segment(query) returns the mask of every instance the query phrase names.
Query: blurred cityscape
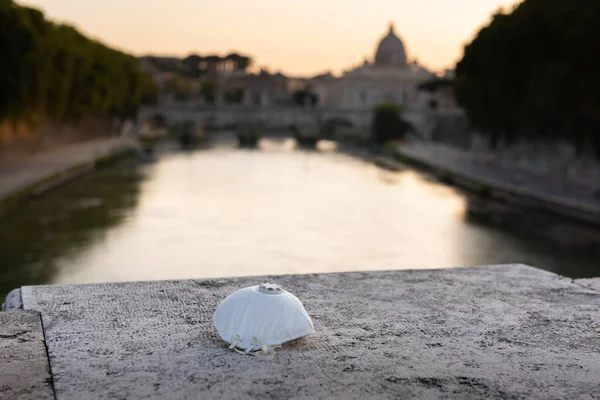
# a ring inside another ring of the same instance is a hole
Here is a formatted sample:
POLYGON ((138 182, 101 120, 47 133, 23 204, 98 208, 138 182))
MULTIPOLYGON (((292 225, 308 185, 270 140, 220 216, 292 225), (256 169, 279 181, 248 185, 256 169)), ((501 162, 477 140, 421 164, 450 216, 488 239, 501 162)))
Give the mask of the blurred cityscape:
POLYGON ((498 12, 475 34, 455 67, 433 72, 411 55, 400 26, 391 21, 369 49, 357 49, 357 63, 339 74, 328 72, 308 77, 291 76, 255 65, 255 54, 192 54, 179 58, 156 54, 134 57, 86 37, 75 28, 50 21, 39 11, 8 0, 0 0, 0 123, 0 294, 23 284, 398 268, 428 268, 514 262, 529 263, 573 277, 600 276, 600 76, 596 67, 600 45, 600 3, 596 0, 526 0, 513 8, 498 12))

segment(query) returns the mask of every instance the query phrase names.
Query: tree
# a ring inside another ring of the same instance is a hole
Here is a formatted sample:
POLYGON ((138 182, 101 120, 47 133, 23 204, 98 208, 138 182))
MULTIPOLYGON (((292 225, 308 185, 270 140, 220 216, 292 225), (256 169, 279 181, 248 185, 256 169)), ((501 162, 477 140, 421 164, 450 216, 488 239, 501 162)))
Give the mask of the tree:
POLYGON ((252 58, 245 56, 241 56, 237 61, 237 68, 241 70, 245 71, 251 66, 253 62, 252 58))
POLYGON ((217 86, 215 81, 211 79, 206 79, 201 83, 200 90, 200 94, 205 98, 208 103, 214 103, 216 98, 216 94, 217 86))
POLYGON ((239 54, 235 53, 231 53, 225 57, 225 60, 228 60, 233 62, 234 63, 234 67, 236 70, 240 70, 245 71, 249 68, 252 62, 252 59, 246 56, 243 56, 239 54))
POLYGON ((135 114, 142 101, 151 101, 156 94, 156 87, 149 76, 143 72, 136 58, 110 48, 81 34, 73 27, 53 23, 46 20, 41 12, 35 9, 19 6, 11 0, 0 0, 0 98, 0 119, 29 120, 42 116, 47 116, 59 121, 75 121, 86 116, 126 118, 135 114))
POLYGON ((186 69, 185 75, 191 78, 198 78, 205 72, 200 68, 200 64, 204 59, 200 56, 195 54, 191 54, 191 55, 183 59, 182 62, 186 69))
POLYGON ((490 135, 493 144, 501 138, 510 141, 519 138, 542 138, 547 141, 561 138, 569 140, 581 151, 589 142, 600 153, 597 138, 600 132, 600 80, 597 67, 600 63, 600 25, 597 20, 600 15, 600 3, 596 0, 525 0, 509 13, 497 12, 489 25, 481 29, 473 41, 465 47, 464 56, 457 66, 455 87, 458 102, 464 107, 473 126, 477 129, 490 135))
POLYGON ((395 104, 389 104, 381 104, 375 107, 374 111, 372 127, 373 131, 373 139, 378 144, 384 144, 390 140, 402 139, 410 129, 410 125, 402 119, 402 106, 395 104))
POLYGON ((165 83, 165 91, 174 95, 176 99, 182 101, 189 100, 193 93, 191 85, 185 78, 178 74, 176 74, 165 83))

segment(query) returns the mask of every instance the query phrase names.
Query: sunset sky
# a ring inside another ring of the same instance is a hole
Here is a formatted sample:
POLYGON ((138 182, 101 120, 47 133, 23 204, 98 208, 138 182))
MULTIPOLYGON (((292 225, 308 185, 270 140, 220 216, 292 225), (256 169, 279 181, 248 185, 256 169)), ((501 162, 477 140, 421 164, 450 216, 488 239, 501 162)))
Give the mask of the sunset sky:
POLYGON ((48 18, 75 25, 83 32, 109 45, 137 55, 152 54, 183 56, 193 53, 206 54, 210 53, 225 54, 234 51, 252 56, 256 67, 265 66, 272 70, 294 75, 311 75, 329 70, 338 73, 342 70, 360 63, 365 57, 372 58, 377 41, 386 33, 390 21, 394 22, 398 33, 404 41, 410 59, 416 59, 428 68, 438 71, 451 66, 460 58, 464 44, 469 41, 480 26, 488 21, 490 14, 500 7, 515 4, 519 0, 28 0, 17 3, 42 9, 48 18))

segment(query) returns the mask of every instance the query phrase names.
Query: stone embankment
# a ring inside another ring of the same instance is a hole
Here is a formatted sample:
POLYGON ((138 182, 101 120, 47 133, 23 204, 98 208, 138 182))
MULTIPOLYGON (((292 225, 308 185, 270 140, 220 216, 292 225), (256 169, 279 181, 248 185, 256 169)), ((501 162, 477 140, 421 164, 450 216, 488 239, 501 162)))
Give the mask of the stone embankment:
POLYGON ((0 166, 0 213, 12 205, 32 196, 38 196, 55 187, 88 172, 98 166, 122 155, 133 152, 137 147, 137 141, 133 138, 117 137, 94 140, 70 145, 59 149, 43 152, 21 161, 0 166))
POLYGON ((544 174, 484 161, 471 153, 432 144, 416 144, 402 145, 393 150, 393 156, 399 161, 428 170, 437 175, 439 179, 491 197, 541 209, 560 215, 600 226, 600 182, 579 182, 565 180, 550 174, 544 174))

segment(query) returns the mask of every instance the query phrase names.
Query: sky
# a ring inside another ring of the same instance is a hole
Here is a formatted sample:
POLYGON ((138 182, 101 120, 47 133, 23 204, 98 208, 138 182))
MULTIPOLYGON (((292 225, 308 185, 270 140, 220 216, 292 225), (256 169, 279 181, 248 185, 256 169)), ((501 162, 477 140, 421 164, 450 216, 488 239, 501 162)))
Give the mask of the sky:
POLYGON ((438 71, 452 67, 461 57, 464 45, 469 42, 480 27, 488 22, 491 14, 500 7, 509 7, 520 0, 30 0, 16 1, 20 4, 35 7, 44 11, 49 19, 74 25, 82 32, 111 46, 139 56, 148 54, 176 56, 186 56, 192 53, 225 55, 233 51, 251 56, 255 66, 296 76, 307 76, 328 71, 337 73, 362 63, 365 58, 372 60, 377 42, 387 33, 389 22, 395 23, 396 31, 404 42, 410 60, 415 60, 431 70, 438 71))

